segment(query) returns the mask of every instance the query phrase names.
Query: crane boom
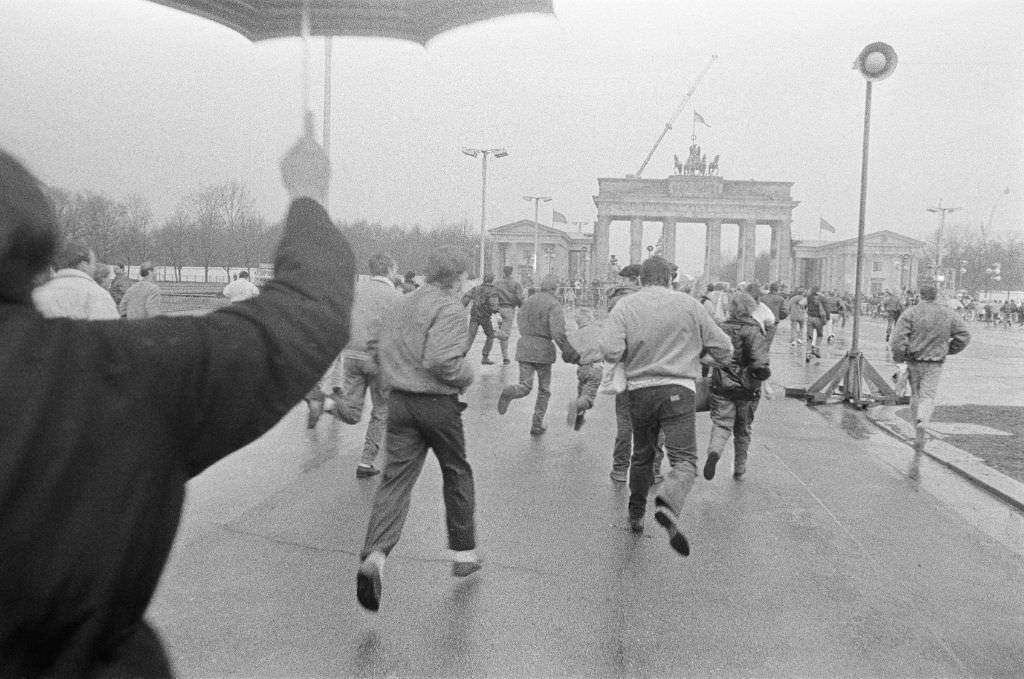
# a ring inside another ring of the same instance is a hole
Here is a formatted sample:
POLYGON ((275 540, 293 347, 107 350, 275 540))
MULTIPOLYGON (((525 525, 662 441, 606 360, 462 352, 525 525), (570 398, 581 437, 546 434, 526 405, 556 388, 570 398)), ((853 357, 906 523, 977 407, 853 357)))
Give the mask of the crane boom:
POLYGON ((659 137, 636 173, 635 176, 639 178, 658 147, 673 125, 675 121, 682 112, 700 83, 713 64, 718 59, 718 55, 712 55, 708 63, 698 76, 689 90, 677 108, 672 117, 665 125, 659 137))

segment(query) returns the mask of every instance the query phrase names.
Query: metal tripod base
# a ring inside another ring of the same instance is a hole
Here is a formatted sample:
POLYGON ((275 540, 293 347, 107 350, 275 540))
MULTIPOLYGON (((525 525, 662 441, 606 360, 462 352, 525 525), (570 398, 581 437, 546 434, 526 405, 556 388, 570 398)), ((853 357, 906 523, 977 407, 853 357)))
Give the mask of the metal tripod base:
POLYGON ((790 397, 801 398, 812 404, 822 404, 835 397, 856 407, 863 408, 872 405, 893 405, 909 403, 909 399, 899 396, 878 372, 874 369, 861 352, 851 352, 847 354, 807 389, 786 389, 786 395, 790 397))

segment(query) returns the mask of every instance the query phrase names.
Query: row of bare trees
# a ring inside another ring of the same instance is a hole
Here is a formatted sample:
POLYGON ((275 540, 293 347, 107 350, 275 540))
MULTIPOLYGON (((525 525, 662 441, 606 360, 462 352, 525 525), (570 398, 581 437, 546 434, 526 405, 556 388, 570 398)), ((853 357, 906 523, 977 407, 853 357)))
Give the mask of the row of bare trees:
MULTIPOLYGON (((942 244, 942 269, 955 274, 958 287, 983 298, 996 297, 1001 293, 1024 290, 1024 241, 1018 233, 1006 232, 991 235, 962 226, 953 228, 942 244)), ((937 232, 932 238, 930 256, 934 257, 937 232)))
MULTIPOLYGON (((280 224, 272 224, 255 211, 254 203, 245 185, 239 182, 227 182, 202 188, 184 197, 170 216, 157 226, 146 200, 134 194, 122 200, 92 191, 73 192, 51 187, 49 192, 64 238, 85 242, 95 250, 100 260, 109 263, 137 264, 147 261, 174 268, 180 281, 182 267, 204 267, 204 280, 209 280, 209 270, 219 268, 227 270, 256 267, 261 262, 271 262, 281 231, 280 224)), ((441 246, 453 246, 464 251, 471 263, 478 257, 477 241, 466 234, 467 224, 441 225, 435 228, 387 226, 360 221, 340 224, 353 248, 362 274, 371 255, 377 252, 389 253, 401 271, 423 272, 429 252, 441 246)))

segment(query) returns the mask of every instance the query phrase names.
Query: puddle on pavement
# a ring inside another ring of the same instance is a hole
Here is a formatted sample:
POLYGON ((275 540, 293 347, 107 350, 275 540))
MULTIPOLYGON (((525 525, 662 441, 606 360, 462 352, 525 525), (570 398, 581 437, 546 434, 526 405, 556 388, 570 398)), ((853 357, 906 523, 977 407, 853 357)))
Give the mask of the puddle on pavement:
POLYGON ((1024 560, 1024 512, 1006 503, 951 469, 924 454, 920 462, 918 479, 914 480, 909 475, 914 459, 914 452, 910 445, 881 430, 868 419, 865 413, 842 404, 807 406, 831 425, 845 432, 852 438, 869 442, 868 449, 906 478, 908 492, 925 492, 989 537, 1024 560))

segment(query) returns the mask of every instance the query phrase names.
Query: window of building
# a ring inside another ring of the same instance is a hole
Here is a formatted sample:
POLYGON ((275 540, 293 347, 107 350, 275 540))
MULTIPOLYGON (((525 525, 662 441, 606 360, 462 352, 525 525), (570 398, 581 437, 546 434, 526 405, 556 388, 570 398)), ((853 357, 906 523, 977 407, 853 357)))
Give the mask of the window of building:
POLYGON ((881 293, 883 289, 883 280, 872 280, 870 283, 870 291, 872 295, 875 295, 881 293))
POLYGON ((872 263, 872 273, 878 273, 882 272, 882 262, 875 259, 872 263))

